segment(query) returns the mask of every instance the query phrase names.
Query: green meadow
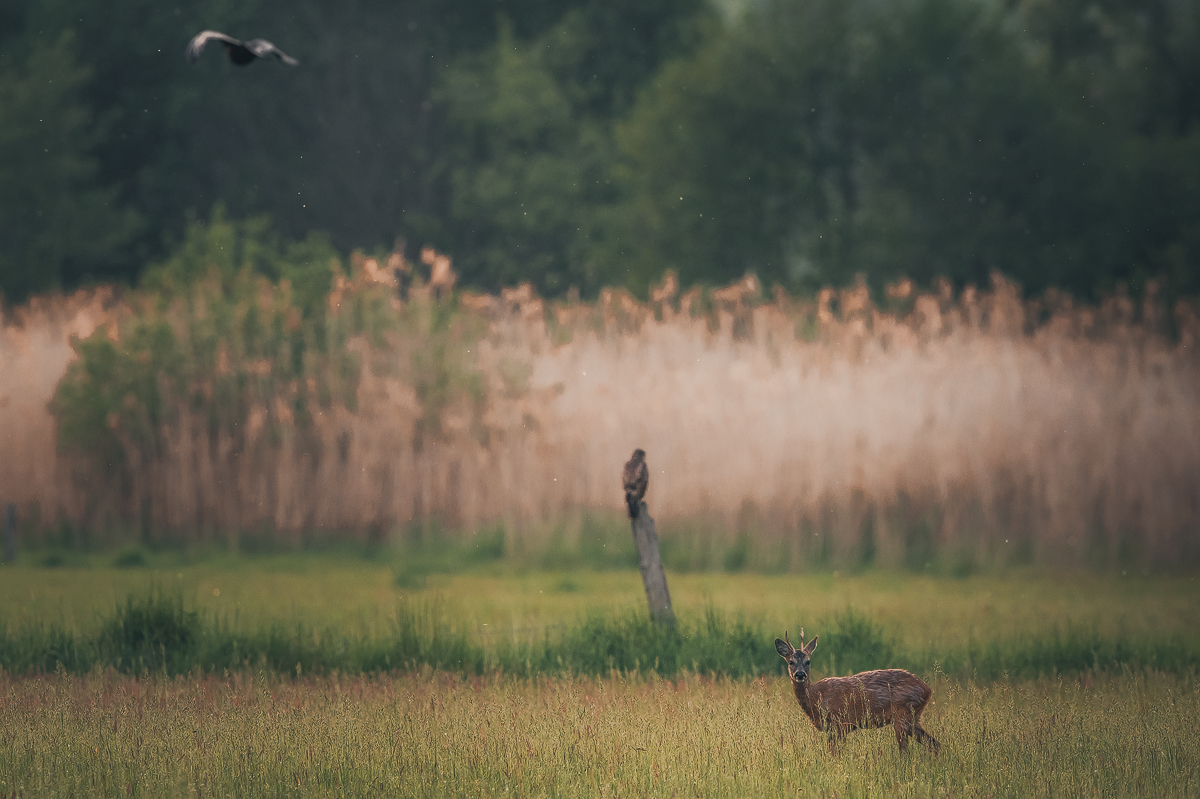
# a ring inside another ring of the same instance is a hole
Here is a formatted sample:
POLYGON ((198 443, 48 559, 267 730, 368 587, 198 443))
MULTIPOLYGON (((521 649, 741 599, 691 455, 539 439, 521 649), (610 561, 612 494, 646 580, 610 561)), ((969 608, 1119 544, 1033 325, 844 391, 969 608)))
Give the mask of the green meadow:
POLYGON ((136 567, 115 568, 110 559, 79 555, 72 566, 7 566, 0 581, 0 796, 603 796, 1064 796, 1194 796, 1200 762, 1200 637, 1192 622, 1200 613, 1196 578, 1012 572, 961 579, 877 571, 791 575, 668 573, 679 627, 660 631, 648 622, 637 570, 542 570, 495 563, 423 573, 420 579, 392 555, 294 553, 268 556, 147 555, 136 567), (839 755, 832 757, 791 696, 772 638, 803 627, 822 638, 813 661, 816 678, 885 666, 909 667, 936 689, 924 725, 944 743, 936 758, 918 746, 902 757, 890 729, 854 733, 839 755))
MULTIPOLYGON (((300 553, 268 556, 149 556, 149 563, 133 568, 112 568, 110 559, 80 555, 76 566, 49 568, 32 565, 5 568, 0 586, 0 617, 10 631, 28 624, 52 625, 83 634, 95 628, 129 597, 141 597, 153 591, 180 598, 188 609, 224 619, 244 629, 281 622, 383 635, 404 606, 435 605, 457 627, 494 639, 570 626, 589 615, 637 613, 644 605, 644 593, 637 569, 548 570, 491 564, 476 568, 435 570, 414 581, 402 558, 300 553)), ((909 648, 938 650, 971 641, 1039 638, 1055 630, 1086 630, 1113 639, 1200 639, 1193 622, 1200 614, 1200 578, 1191 575, 1121 576, 1080 572, 1064 576, 1030 571, 979 575, 966 579, 877 571, 846 574, 834 572, 797 575, 728 574, 715 572, 668 573, 674 607, 682 616, 715 608, 728 617, 743 617, 779 633, 802 626, 819 633, 819 621, 851 608, 873 619, 894 642, 909 648)))

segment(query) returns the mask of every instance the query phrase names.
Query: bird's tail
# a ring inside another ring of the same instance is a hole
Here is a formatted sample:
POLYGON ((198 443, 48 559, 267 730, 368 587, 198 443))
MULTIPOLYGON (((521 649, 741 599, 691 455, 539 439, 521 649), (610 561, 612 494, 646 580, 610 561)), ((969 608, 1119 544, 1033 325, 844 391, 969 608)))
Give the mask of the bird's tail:
POLYGON ((640 501, 630 494, 626 494, 626 501, 628 508, 629 517, 633 519, 637 518, 640 508, 640 501))

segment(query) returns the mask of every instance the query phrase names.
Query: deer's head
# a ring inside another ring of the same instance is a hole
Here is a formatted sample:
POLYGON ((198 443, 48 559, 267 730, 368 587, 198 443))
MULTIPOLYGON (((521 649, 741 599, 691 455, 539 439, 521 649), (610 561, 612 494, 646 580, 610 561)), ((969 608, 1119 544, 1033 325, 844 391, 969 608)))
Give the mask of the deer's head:
POLYGON ((801 627, 800 636, 800 648, 796 648, 789 643, 786 631, 784 639, 775 639, 776 649, 786 662, 789 676, 793 682, 798 683, 808 680, 812 652, 815 648, 819 636, 814 636, 806 645, 804 641, 804 631, 801 627))

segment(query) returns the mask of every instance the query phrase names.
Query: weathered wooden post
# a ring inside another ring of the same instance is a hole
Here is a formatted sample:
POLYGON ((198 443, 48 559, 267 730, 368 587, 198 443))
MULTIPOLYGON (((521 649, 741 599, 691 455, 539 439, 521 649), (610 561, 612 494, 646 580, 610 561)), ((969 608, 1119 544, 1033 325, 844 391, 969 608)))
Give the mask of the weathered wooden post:
POLYGON ((654 519, 649 515, 646 503, 643 501, 639 503, 639 513, 631 521, 632 531, 639 555, 640 570, 648 601, 651 618, 660 624, 675 625, 675 619, 659 549, 658 539, 654 519))
POLYGON ((675 620, 661 559, 655 524, 643 499, 648 486, 649 472, 645 459, 645 452, 639 448, 625 465, 622 476, 626 502, 631 522, 632 532, 638 552, 641 573, 648 600, 651 618, 657 623, 674 625, 675 620))
POLYGON ((9 503, 6 507, 4 537, 4 549, 6 562, 15 564, 17 555, 16 532, 16 519, 17 513, 15 503, 9 503))

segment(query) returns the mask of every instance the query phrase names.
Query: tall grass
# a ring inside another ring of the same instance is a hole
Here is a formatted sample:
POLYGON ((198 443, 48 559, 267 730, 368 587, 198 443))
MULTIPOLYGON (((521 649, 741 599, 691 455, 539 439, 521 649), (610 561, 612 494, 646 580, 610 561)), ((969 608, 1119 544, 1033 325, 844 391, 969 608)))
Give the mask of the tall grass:
POLYGON ((236 795, 241 796, 473 796, 680 795, 709 797, 846 796, 1193 796, 1200 753, 1200 695, 1193 680, 1153 675, 979 686, 934 680, 935 697, 923 723, 943 744, 938 758, 917 749, 901 756, 889 729, 854 732, 834 758, 800 712, 784 678, 748 682, 689 677, 680 680, 570 677, 536 680, 463 678, 439 673, 367 678, 337 677, 283 681, 251 674, 166 680, 104 675, 23 680, 0 676, 0 792, 20 796, 236 795))
POLYGON ((763 293, 753 277, 728 288, 677 295, 670 280, 645 304, 620 291, 605 291, 597 302, 544 302, 526 286, 493 296, 441 295, 419 279, 403 292, 376 259, 356 258, 345 277, 337 269, 319 303, 287 281, 233 268, 179 287, 167 281, 119 299, 106 292, 36 300, 10 317, 0 334, 0 442, 0 499, 19 503, 28 540, 146 540, 266 539, 293 545, 315 537, 418 540, 502 530, 504 552, 577 551, 593 538, 596 521, 620 513, 619 469, 634 447, 645 448, 653 472, 648 496, 670 562, 681 568, 791 570, 871 564, 959 571, 1010 563, 1138 568, 1173 567, 1200 561, 1200 320, 1186 301, 1167 310, 1151 288, 1139 306, 1119 294, 1092 308, 1055 294, 1028 303, 998 277, 989 290, 919 294, 902 283, 878 307, 864 287, 825 291, 811 300, 763 293))

